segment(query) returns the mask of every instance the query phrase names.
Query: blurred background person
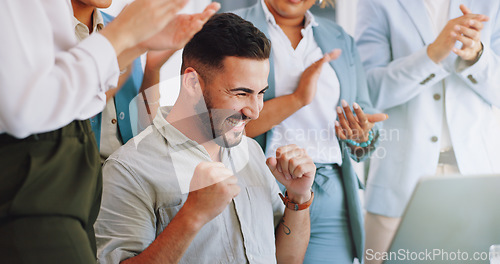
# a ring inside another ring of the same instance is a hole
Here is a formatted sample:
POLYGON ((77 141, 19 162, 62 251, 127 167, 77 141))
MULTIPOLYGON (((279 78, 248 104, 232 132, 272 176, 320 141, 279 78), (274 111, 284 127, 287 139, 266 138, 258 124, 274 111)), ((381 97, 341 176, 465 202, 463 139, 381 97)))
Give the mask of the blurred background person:
MULTIPOLYGON (((267 156, 271 156, 279 146, 293 143, 304 147, 318 167, 312 189, 316 197, 311 209, 311 236, 304 263, 352 263, 355 258, 362 259, 364 239, 363 223, 358 191, 361 185, 351 164, 350 157, 359 162, 367 157, 375 147, 378 133, 374 123, 386 119, 386 114, 376 114, 370 103, 364 72, 353 39, 331 20, 313 15, 309 10, 315 4, 315 0, 296 1, 280 0, 259 0, 255 6, 235 12, 253 23, 269 37, 272 43, 270 62, 269 88, 264 97, 265 103, 259 118, 250 122, 246 129, 247 136, 256 138, 264 149, 267 156), (352 103, 357 120, 352 113, 350 105, 352 103)), ((323 5, 333 5, 333 1, 323 1, 323 5)))
MULTIPOLYGON (((121 72, 117 88, 106 91, 106 106, 103 111, 90 119, 100 153, 102 163, 111 154, 135 135, 150 124, 156 113, 159 103, 160 96, 159 91, 160 69, 163 65, 177 49, 181 48, 186 43, 179 43, 181 46, 161 51, 151 51, 147 52, 144 71, 139 57, 135 61, 121 72)), ((111 0, 98 1, 78 0, 71 0, 74 15, 73 24, 77 40, 81 41, 94 32, 99 31, 106 25, 115 18, 97 9, 111 6, 111 0)))
POLYGON ((399 223, 401 216, 419 178, 423 176, 455 173, 468 174, 491 174, 500 172, 500 139, 498 135, 500 120, 494 113, 493 106, 500 106, 500 55, 500 5, 499 1, 453 0, 360 0, 358 8, 357 43, 367 75, 370 97, 375 106, 392 116, 384 125, 385 138, 381 139, 380 147, 387 155, 374 155, 371 161, 365 199, 367 212, 366 219, 367 242, 365 248, 384 253, 388 248, 399 223))
POLYGON ((0 180, 4 183, 0 189, 0 252, 5 263, 95 263, 95 240, 92 227, 99 210, 102 182, 100 174, 101 168, 95 140, 88 119, 102 111, 106 103, 106 92, 117 86, 120 69, 124 69, 138 56, 148 50, 163 50, 175 47, 175 38, 192 30, 199 31, 204 21, 192 20, 193 27, 185 28, 178 24, 170 24, 187 0, 137 0, 124 10, 120 16, 99 32, 78 43, 72 25, 72 8, 69 1, 44 1, 30 0, 21 2, 8 0, 0 3, 0 21, 7 25, 16 25, 5 30, 6 40, 1 42, 0 88, 0 164, 4 170, 0 176, 0 180))

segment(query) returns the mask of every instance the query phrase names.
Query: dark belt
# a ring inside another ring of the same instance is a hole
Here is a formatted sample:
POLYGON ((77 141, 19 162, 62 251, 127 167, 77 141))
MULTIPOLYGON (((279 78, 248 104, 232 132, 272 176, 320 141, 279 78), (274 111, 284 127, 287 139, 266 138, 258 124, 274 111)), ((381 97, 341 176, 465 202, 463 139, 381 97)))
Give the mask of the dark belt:
POLYGON ((49 140, 51 141, 60 139, 62 137, 74 137, 76 136, 81 137, 83 129, 85 134, 92 132, 91 127, 86 124, 87 120, 82 121, 74 121, 69 125, 64 128, 66 129, 60 129, 44 133, 33 134, 25 138, 20 139, 10 135, 6 133, 0 134, 0 145, 11 144, 15 143, 31 141, 49 140))

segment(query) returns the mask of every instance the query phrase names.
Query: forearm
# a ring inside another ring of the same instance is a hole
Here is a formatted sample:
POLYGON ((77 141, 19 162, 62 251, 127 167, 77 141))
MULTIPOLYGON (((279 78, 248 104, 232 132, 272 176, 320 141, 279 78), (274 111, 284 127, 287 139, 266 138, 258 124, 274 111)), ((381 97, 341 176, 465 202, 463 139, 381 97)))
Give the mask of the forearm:
POLYGON ((151 70, 146 67, 144 75, 137 102, 138 112, 139 125, 141 130, 150 125, 152 121, 156 115, 159 105, 160 95, 159 89, 159 85, 160 75, 159 70, 151 70))
POLYGON ((138 45, 131 48, 127 49, 122 52, 117 56, 119 67, 122 70, 126 68, 131 65, 134 60, 138 57, 147 52, 147 49, 138 45))
POLYGON ((183 207, 163 231, 145 250, 135 257, 122 261, 123 264, 159 264, 178 263, 194 238, 203 225, 197 218, 195 214, 190 213, 183 207))
POLYGON ((310 232, 310 219, 309 208, 299 211, 294 211, 286 208, 282 219, 276 230, 276 254, 278 263, 302 263, 309 242, 310 232))
POLYGON ((377 65, 371 69, 367 69, 367 79, 372 100, 375 108, 382 109, 388 109, 405 103, 421 93, 425 89, 432 86, 443 79, 449 76, 450 72, 446 70, 441 66, 433 62, 427 55, 424 48, 406 57, 395 60, 386 65, 377 65))
POLYGON ((289 95, 281 96, 264 102, 264 106, 262 110, 259 115, 259 118, 248 123, 246 127, 246 132, 247 136, 251 137, 255 137, 268 131, 273 127, 277 125, 290 116, 303 107, 303 106, 293 93, 289 95))
POLYGON ((126 72, 120 75, 117 87, 110 89, 106 92, 106 99, 107 103, 110 99, 113 99, 116 94, 126 82, 130 76, 131 74, 132 67, 130 66, 128 66, 126 72))

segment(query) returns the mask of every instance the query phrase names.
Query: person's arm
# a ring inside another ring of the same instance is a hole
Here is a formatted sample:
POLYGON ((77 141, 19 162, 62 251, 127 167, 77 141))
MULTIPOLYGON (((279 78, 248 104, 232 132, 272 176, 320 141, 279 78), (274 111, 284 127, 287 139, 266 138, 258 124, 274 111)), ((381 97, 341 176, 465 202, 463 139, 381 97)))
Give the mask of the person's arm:
MULTIPOLYGON (((303 262, 309 241, 310 235, 310 217, 309 208, 300 211, 296 211, 286 208, 283 216, 276 230, 276 247, 277 263, 283 263, 290 264, 303 262)), ((292 199, 293 202, 300 204, 300 201, 308 202, 307 198, 301 199, 292 199)))
MULTIPOLYGON (((491 28, 491 36, 486 43, 481 43, 481 32, 483 28, 483 23, 474 23, 468 28, 462 28, 463 34, 461 37, 465 43, 463 49, 454 51, 459 56, 457 59, 457 65, 464 65, 467 67, 458 70, 458 74, 464 82, 487 102, 497 107, 500 107, 500 89, 498 89, 498 83, 500 83, 500 75, 497 73, 500 66, 500 13, 497 9, 493 20, 487 23, 492 23, 491 28), (474 40, 473 47, 469 46, 470 40, 474 40)), ((462 5, 461 7, 464 15, 472 13, 468 8, 462 5)))
POLYGON ((149 51, 146 58, 146 62, 143 79, 139 92, 137 103, 139 119, 138 127, 140 131, 152 123, 152 121, 156 115, 159 106, 160 94, 159 90, 160 74, 160 70, 164 63, 178 50, 182 49, 187 43, 202 27, 211 16, 220 8, 219 4, 214 2, 208 5, 203 12, 194 14, 179 14, 170 22, 166 29, 172 28, 177 29, 181 29, 174 32, 165 30, 159 37, 148 40, 148 42, 141 44, 156 48, 161 47, 165 42, 169 42, 169 48, 165 50, 153 50, 149 51), (166 40, 163 36, 171 37, 166 40))
POLYGON ((259 118, 248 123, 245 129, 246 135, 250 137, 255 137, 268 131, 299 110, 303 107, 311 103, 316 94, 318 80, 324 63, 337 59, 341 55, 341 50, 333 50, 311 65, 303 72, 296 90, 291 94, 274 98, 265 102, 262 110, 259 114, 259 118))
POLYGON ((358 11, 358 18, 356 32, 357 43, 367 75, 371 98, 376 108, 386 109, 406 103, 427 88, 432 86, 452 74, 450 70, 443 67, 440 63, 452 53, 456 41, 460 41, 461 32, 456 26, 468 26, 471 20, 479 24, 487 20, 487 16, 475 14, 469 14, 450 20, 438 36, 434 42, 413 53, 406 56, 394 59, 394 53, 392 48, 390 26, 390 18, 384 16, 385 12, 379 7, 380 3, 366 0, 360 0, 358 11))
POLYGON ((103 194, 101 210, 95 225, 99 263, 142 263, 153 264, 178 263, 200 229, 207 223, 222 212, 239 192, 240 188, 237 184, 237 179, 222 163, 202 162, 196 168, 190 186, 190 192, 185 203, 160 234, 155 239, 156 231, 154 200, 152 187, 142 182, 138 176, 133 174, 133 170, 113 159, 109 159, 105 164, 103 170, 103 194))
POLYGON ((345 56, 351 56, 354 63, 355 73, 355 83, 352 87, 356 88, 356 97, 354 102, 343 102, 343 109, 338 106, 337 111, 338 121, 335 127, 337 137, 341 140, 351 139, 358 143, 368 142, 369 138, 369 130, 372 134, 372 138, 370 144, 362 147, 353 145, 346 142, 350 157, 357 162, 361 162, 368 158, 378 145, 379 131, 382 122, 389 117, 373 108, 369 95, 366 77, 355 42, 352 37, 347 35, 345 37, 349 44, 345 56), (352 112, 356 112, 356 117, 352 116, 352 112), (351 110, 349 103, 353 106, 351 110))
MULTIPOLYGON (((276 157, 268 158, 266 163, 274 176, 286 188, 288 197, 293 203, 300 204, 304 204, 312 199, 311 187, 314 179, 316 168, 312 160, 304 150, 294 145, 288 145, 276 149, 276 157)), ((310 234, 310 223, 309 208, 297 211, 286 208, 284 214, 276 231, 276 256, 279 263, 302 263, 306 252, 310 234)))
POLYGON ((43 4, 35 0, 28 0, 23 2, 8 0, 0 3, 0 22, 6 25, 13 25, 6 28, 3 33, 5 37, 1 44, 0 53, 2 60, 0 67, 0 131, 22 138, 34 133, 47 132, 61 127, 76 119, 86 119, 100 112, 105 105, 105 92, 110 88, 116 86, 119 73, 116 55, 151 36, 163 28, 184 4, 186 0, 158 0, 154 1, 140 0, 134 2, 100 33, 94 34, 78 44, 71 28, 71 8, 68 3, 53 0, 43 4))
POLYGON ((364 67, 366 71, 368 86, 370 90, 370 97, 375 108, 382 109, 387 109, 404 103, 416 96, 423 90, 429 88, 451 74, 441 66, 432 61, 427 54, 427 47, 422 47, 422 49, 408 56, 394 59, 394 55, 392 50, 390 24, 390 18, 385 17, 385 13, 379 5, 381 3, 367 0, 360 0, 357 14, 356 39, 358 48, 364 67))
POLYGON ((165 51, 152 51, 148 52, 144 71, 143 80, 137 96, 137 102, 136 100, 138 115, 138 131, 141 131, 151 124, 155 116, 160 105, 159 100, 160 102, 160 70, 162 66, 177 50, 167 50, 165 51))

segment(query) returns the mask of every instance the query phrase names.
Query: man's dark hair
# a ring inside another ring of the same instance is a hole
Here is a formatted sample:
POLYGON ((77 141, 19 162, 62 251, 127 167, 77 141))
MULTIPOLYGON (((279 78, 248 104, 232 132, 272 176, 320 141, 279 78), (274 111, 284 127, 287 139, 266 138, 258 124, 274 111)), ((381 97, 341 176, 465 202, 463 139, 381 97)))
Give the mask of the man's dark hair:
POLYGON ((260 60, 268 59, 270 55, 271 45, 270 40, 257 28, 251 23, 232 13, 223 13, 215 15, 208 20, 203 27, 187 44, 184 48, 182 56, 183 60, 181 70, 182 75, 187 67, 192 67, 200 74, 202 78, 208 81, 212 70, 219 70, 223 69, 223 60, 227 57, 232 56, 260 60))

